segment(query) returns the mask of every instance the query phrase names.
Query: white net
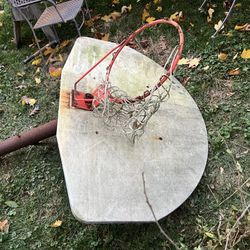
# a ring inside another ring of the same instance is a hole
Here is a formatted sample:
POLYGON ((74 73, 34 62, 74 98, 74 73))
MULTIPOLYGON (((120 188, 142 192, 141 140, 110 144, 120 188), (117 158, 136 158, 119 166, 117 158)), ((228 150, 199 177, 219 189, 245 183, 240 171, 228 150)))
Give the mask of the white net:
POLYGON ((138 98, 130 97, 127 93, 116 86, 112 85, 110 81, 104 81, 98 88, 94 96, 93 105, 94 109, 93 111, 95 116, 101 118, 108 127, 120 131, 133 143, 143 135, 146 125, 154 113, 157 112, 160 107, 161 102, 166 101, 170 96, 170 92, 173 75, 166 72, 172 72, 173 61, 178 50, 176 46, 170 54, 167 61, 164 66, 166 73, 168 79, 165 84, 158 85, 159 81, 149 92, 146 98, 138 98))

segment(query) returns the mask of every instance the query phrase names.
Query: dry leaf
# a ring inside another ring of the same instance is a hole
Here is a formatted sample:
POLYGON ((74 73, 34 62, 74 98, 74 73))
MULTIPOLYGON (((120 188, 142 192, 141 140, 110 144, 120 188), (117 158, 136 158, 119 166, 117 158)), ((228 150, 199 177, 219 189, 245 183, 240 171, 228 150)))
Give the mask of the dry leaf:
POLYGON ((3 23, 1 21, 0 23, 0 27, 3 27, 3 23))
POLYGON ((121 13, 116 11, 115 11, 111 13, 110 16, 113 20, 115 20, 121 17, 121 13))
POLYGON ((236 25, 234 29, 238 31, 250 31, 250 24, 247 23, 243 25, 236 25))
POLYGON ((41 79, 37 77, 35 77, 35 80, 36 84, 40 84, 41 83, 41 79))
POLYGON ((102 40, 104 41, 108 41, 109 39, 109 33, 106 33, 105 35, 104 33, 101 39, 102 40))
POLYGON ((36 99, 27 97, 28 96, 24 96, 21 98, 21 102, 23 106, 25 105, 29 105, 32 106, 38 101, 36 99))
POLYGON ((223 22, 221 20, 216 24, 215 23, 214 28, 216 31, 221 30, 224 28, 223 22))
POLYGON ((56 50, 50 47, 47 47, 45 51, 44 52, 44 56, 46 56, 54 52, 56 50))
POLYGON ((226 36, 229 37, 233 37, 233 31, 231 30, 228 32, 227 32, 226 36))
POLYGON ((238 56, 238 53, 237 52, 233 58, 234 61, 238 56))
POLYGON ((182 11, 178 12, 176 12, 170 16, 170 20, 176 21, 177 22, 185 20, 184 19, 182 11))
POLYGON ((214 9, 210 8, 208 10, 207 22, 210 23, 212 21, 212 17, 214 12, 214 9))
POLYGON ((228 55, 228 54, 221 52, 218 54, 218 59, 222 61, 225 61, 227 59, 228 55))
POLYGON ((188 65, 190 60, 186 58, 182 58, 178 61, 178 65, 188 65))
POLYGON ((160 6, 159 5, 156 9, 157 12, 162 12, 162 7, 160 6))
POLYGON ((147 23, 151 23, 151 22, 155 21, 156 18, 154 17, 148 17, 146 20, 147 23))
POLYGON ((8 233, 9 229, 9 224, 7 219, 6 219, 2 221, 0 221, 0 230, 1 232, 8 233))
POLYGON ((148 18, 150 16, 149 12, 145 9, 144 8, 142 15, 142 21, 145 22, 146 18, 148 18))
POLYGON ((132 5, 131 4, 128 6, 122 6, 121 10, 121 14, 130 12, 132 9, 132 5))
POLYGON ((97 15, 96 15, 90 19, 89 20, 85 20, 84 24, 86 25, 84 26, 91 27, 94 25, 94 22, 100 19, 101 19, 101 15, 99 14, 97 15))
POLYGON ((37 104, 32 111, 31 111, 29 115, 32 116, 36 115, 40 110, 39 104, 38 106, 37 104))
POLYGON ((150 9, 151 5, 151 3, 147 3, 145 6, 145 9, 148 10, 150 9))
POLYGON ((101 21, 102 20, 106 22, 110 22, 111 20, 110 15, 103 15, 105 16, 101 17, 101 21))
POLYGON ((50 225, 50 227, 55 228, 60 227, 62 225, 62 221, 60 220, 56 220, 55 222, 50 225))
POLYGON ((119 4, 120 2, 120 0, 112 0, 112 4, 119 4))
POLYGON ((154 4, 160 4, 161 2, 161 0, 153 0, 154 4))
POLYGON ((59 49, 62 49, 67 46, 71 43, 71 40, 65 40, 61 43, 60 44, 59 49))
POLYGON ((208 70, 210 66, 208 65, 204 67, 203 66, 203 70, 207 71, 208 70))
POLYGON ((236 3, 234 6, 234 8, 238 8, 242 6, 242 4, 240 3, 236 3))
POLYGON ((246 59, 250 59, 250 49, 244 49, 241 54, 241 58, 246 59))
POLYGON ((16 75, 20 77, 23 77, 25 74, 25 72, 17 72, 16 75))
POLYGON ((37 66, 41 64, 42 60, 41 58, 38 58, 32 61, 32 65, 33 65, 37 66))
POLYGON ((238 68, 234 69, 228 71, 228 75, 231 76, 239 75, 240 73, 240 69, 238 68))
POLYGON ((201 59, 202 58, 194 58, 190 60, 189 63, 189 68, 196 68, 198 65, 201 59))
POLYGON ((60 77, 62 72, 62 68, 61 67, 57 68, 53 66, 50 66, 49 69, 49 73, 51 77, 60 77))

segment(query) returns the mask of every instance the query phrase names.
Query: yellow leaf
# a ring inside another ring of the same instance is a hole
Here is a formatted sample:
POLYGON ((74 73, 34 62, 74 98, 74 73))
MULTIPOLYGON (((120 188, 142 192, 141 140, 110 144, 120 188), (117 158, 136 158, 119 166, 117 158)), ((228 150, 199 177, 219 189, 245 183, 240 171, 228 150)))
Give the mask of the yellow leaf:
POLYGON ((238 8, 242 6, 242 4, 240 3, 238 3, 233 6, 236 8, 238 8))
POLYGON ((61 43, 60 44, 59 48, 62 49, 67 46, 71 43, 71 40, 65 40, 61 43))
POLYGON ((228 75, 231 76, 239 75, 240 73, 240 69, 238 68, 234 69, 228 71, 228 75))
POLYGON ((101 39, 102 40, 104 41, 108 41, 109 39, 109 33, 106 33, 105 35, 104 33, 101 39))
POLYGON ((32 106, 37 102, 36 99, 31 98, 30 100, 29 98, 29 105, 32 106))
POLYGON ((188 65, 190 60, 186 58, 182 58, 178 61, 178 65, 188 65))
POLYGON ((4 10, 0 10, 0 15, 3 15, 4 14, 4 10))
POLYGON ((23 77, 25 74, 25 72, 17 72, 17 74, 16 75, 20 77, 23 77))
POLYGON ((42 60, 41 58, 38 58, 32 61, 32 65, 33 65, 37 66, 41 64, 42 60))
POLYGON ((233 37, 233 31, 232 30, 228 31, 229 32, 225 35, 228 37, 233 37))
POLYGON ((201 59, 199 58, 194 58, 190 60, 189 63, 189 68, 196 68, 198 65, 201 59))
POLYGON ((110 15, 113 20, 115 20, 121 17, 121 13, 116 11, 115 11, 110 14, 110 15))
POLYGON ((7 219, 6 219, 2 221, 0 221, 0 230, 1 232, 8 233, 9 229, 9 224, 7 219))
POLYGON ((238 31, 250 31, 250 24, 248 23, 247 23, 243 25, 236 25, 234 29, 238 31))
POLYGON ((105 16, 101 17, 101 21, 102 20, 106 22, 110 22, 111 20, 111 19, 110 15, 103 15, 105 16))
POLYGON ((119 4, 120 2, 120 0, 112 0, 112 4, 119 4))
POLYGON ((207 22, 210 23, 212 21, 212 17, 214 12, 214 9, 210 8, 208 10, 207 22))
POLYGON ((184 18, 183 19, 183 14, 181 10, 180 12, 176 12, 170 16, 170 20, 172 20, 178 22, 183 20, 184 18))
POLYGON ((210 238, 213 239, 217 238, 216 237, 213 233, 209 232, 205 232, 205 235, 210 238))
POLYGON ((151 3, 147 3, 145 6, 145 9, 148 10, 150 9, 151 5, 151 3))
POLYGON ((3 23, 1 21, 0 23, 0 27, 3 27, 3 23))
POLYGON ((228 55, 228 54, 221 52, 218 54, 218 59, 222 61, 225 61, 227 59, 228 55))
POLYGON ((216 31, 221 30, 225 27, 224 26, 221 20, 216 24, 215 23, 214 28, 216 31))
POLYGON ((155 17, 148 17, 146 20, 147 23, 151 23, 151 22, 155 21, 155 17))
POLYGON ((122 6, 121 10, 121 14, 129 12, 132 10, 132 5, 131 4, 128 6, 122 6))
POLYGON ((250 59, 250 49, 244 49, 241 54, 241 58, 246 59, 250 59))
POLYGON ((62 221, 60 220, 56 220, 55 222, 50 225, 50 227, 55 228, 60 227, 62 225, 62 221))
POLYGON ((32 106, 37 102, 36 99, 27 97, 28 96, 24 96, 21 98, 21 102, 23 106, 26 105, 28 105, 32 106))
POLYGON ((56 50, 50 47, 47 47, 45 51, 44 52, 44 56, 46 56, 50 54, 56 50))
POLYGON ((157 12, 162 12, 162 7, 160 6, 159 5, 156 9, 157 12))
POLYGON ((161 0, 153 0, 154 4, 160 4, 161 2, 161 0))
POLYGON ((147 19, 146 18, 150 16, 149 12, 145 9, 144 8, 142 15, 142 20, 143 22, 147 19))
POLYGON ((35 77, 35 80, 36 84, 40 84, 41 83, 41 79, 37 77, 35 77))
POLYGON ((60 77, 62 72, 62 68, 61 67, 57 68, 56 68, 52 66, 49 68, 49 73, 51 77, 60 77))

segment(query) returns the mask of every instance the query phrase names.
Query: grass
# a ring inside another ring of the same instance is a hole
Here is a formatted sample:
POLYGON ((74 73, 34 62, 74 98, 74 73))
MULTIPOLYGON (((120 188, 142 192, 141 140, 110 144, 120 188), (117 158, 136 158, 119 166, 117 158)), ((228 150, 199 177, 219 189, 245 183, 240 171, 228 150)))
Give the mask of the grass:
MULTIPOLYGON (((240 54, 244 48, 250 49, 249 33, 233 31, 234 25, 247 22, 250 12, 248 0, 241 0, 241 7, 235 9, 223 32, 215 39, 210 38, 213 32, 213 25, 206 22, 206 15, 198 12, 199 1, 184 0, 174 1, 162 1, 163 12, 157 13, 152 4, 150 13, 158 18, 171 15, 176 11, 184 10, 185 20, 181 24, 185 34, 185 44, 184 57, 193 56, 202 58, 197 68, 191 69, 181 65, 175 74, 181 82, 186 84, 187 89, 200 108, 208 130, 209 154, 206 170, 198 187, 183 205, 167 217, 160 221, 161 225, 181 249, 224 249, 228 235, 229 247, 239 241, 233 249, 249 250, 250 244, 249 213, 244 216, 233 232, 229 235, 229 231, 249 202, 249 168, 250 164, 249 143, 250 136, 249 89, 249 60, 241 59, 240 54), (228 52, 228 59, 222 63, 218 58, 218 52, 228 52), (240 75, 228 76, 227 71, 240 67, 240 75), (225 34, 231 29, 233 36, 228 38, 225 34), (208 71, 203 69, 209 65, 208 71), (238 58, 233 58, 238 52, 238 58)), ((72 216, 68 202, 63 173, 56 141, 53 137, 40 146, 30 146, 0 158, 0 221, 8 219, 10 226, 8 233, 0 232, 0 249, 172 249, 171 245, 163 238, 155 224, 97 225, 83 225, 72 216), (59 219, 64 222, 60 228, 51 228, 50 224, 59 219), (6 201, 15 201, 18 206, 13 208, 5 204, 6 201)), ((34 50, 28 47, 32 37, 28 28, 24 28, 24 46, 18 51, 12 42, 12 29, 9 9, 7 3, 0 2, 0 7, 4 4, 5 12, 0 21, 4 24, 0 29, 0 136, 1 140, 42 123, 49 121, 57 116, 59 81, 43 73, 35 73, 37 68, 31 64, 23 65, 22 60, 34 50), (21 105, 20 100, 24 95, 36 98, 40 106, 40 112, 33 117, 29 116, 31 108, 21 105), (35 83, 34 77, 40 77, 42 81, 39 85, 35 83), (25 72, 23 77, 18 76, 16 72, 25 72)), ((101 21, 97 23, 98 32, 110 32, 110 41, 117 41, 141 25, 141 13, 147 1, 121 1, 121 5, 132 3, 132 12, 108 25, 104 25, 101 21)), ((95 14, 107 14, 119 7, 112 7, 111 1, 98 1, 89 3, 95 14)), ((224 17, 221 1, 213 1, 217 3, 213 19, 214 24, 224 17)), ((60 37, 76 35, 64 30, 61 26, 60 37)), ((93 36, 89 29, 85 29, 83 34, 93 36)), ((144 33, 144 38, 148 40, 152 33, 144 33)))

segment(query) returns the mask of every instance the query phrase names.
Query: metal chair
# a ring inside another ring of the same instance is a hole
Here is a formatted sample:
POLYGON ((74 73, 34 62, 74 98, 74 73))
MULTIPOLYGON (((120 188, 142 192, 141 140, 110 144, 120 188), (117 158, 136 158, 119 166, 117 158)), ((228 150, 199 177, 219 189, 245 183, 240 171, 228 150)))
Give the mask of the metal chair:
POLYGON ((52 0, 8 0, 12 6, 12 8, 16 10, 24 20, 26 20, 32 31, 37 46, 39 51, 41 50, 38 39, 35 32, 36 29, 46 29, 47 27, 51 27, 54 29, 54 25, 60 23, 65 23, 69 21, 73 21, 75 25, 78 34, 80 37, 80 31, 84 23, 85 19, 85 15, 86 13, 90 19, 90 14, 87 3, 87 0, 72 0, 57 4, 52 0), (34 26, 32 24, 30 20, 30 11, 33 5, 44 1, 46 6, 46 7, 42 14, 39 17, 37 21, 34 26), (76 18, 81 11, 82 13, 82 24, 78 25, 76 18), (84 3, 85 7, 85 13, 82 8, 84 3), (52 5, 48 7, 46 2, 48 2, 52 5))

